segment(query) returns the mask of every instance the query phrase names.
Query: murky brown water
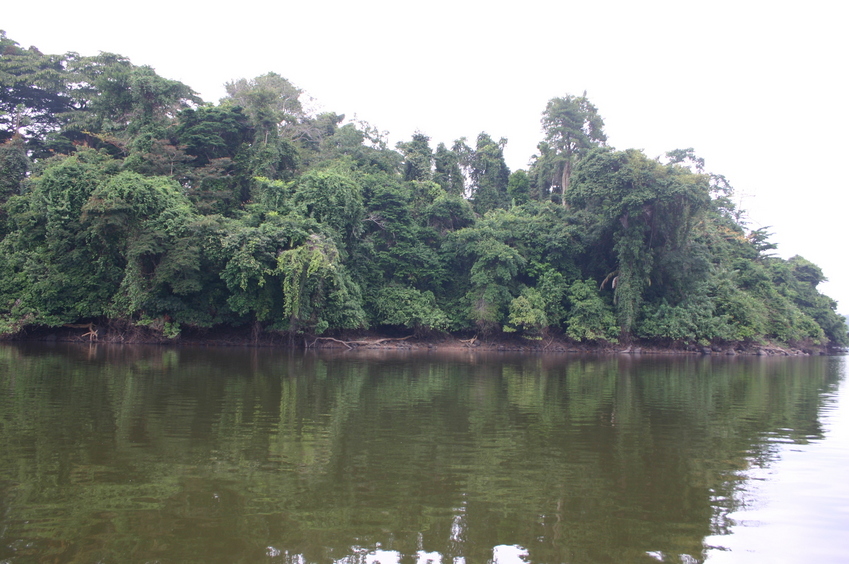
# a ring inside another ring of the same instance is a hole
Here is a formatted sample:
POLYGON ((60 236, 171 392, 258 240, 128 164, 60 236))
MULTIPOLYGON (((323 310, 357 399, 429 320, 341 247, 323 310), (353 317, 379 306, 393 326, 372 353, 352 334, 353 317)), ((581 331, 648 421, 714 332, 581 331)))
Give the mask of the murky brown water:
POLYGON ((440 563, 757 562, 849 562, 849 492, 844 475, 849 459, 849 412, 844 358, 583 357, 452 354, 304 354, 270 350, 8 345, 0 348, 0 562, 145 562, 440 563))

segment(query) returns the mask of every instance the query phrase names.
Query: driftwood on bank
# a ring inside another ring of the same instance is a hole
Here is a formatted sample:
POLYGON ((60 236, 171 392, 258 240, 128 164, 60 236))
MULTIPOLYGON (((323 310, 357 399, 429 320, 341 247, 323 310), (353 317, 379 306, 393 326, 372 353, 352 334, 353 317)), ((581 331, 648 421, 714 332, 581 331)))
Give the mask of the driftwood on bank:
POLYGON ((86 324, 66 324, 62 327, 71 328, 88 329, 88 332, 84 334, 79 338, 89 337, 89 341, 95 341, 98 337, 98 331, 94 327, 94 323, 90 323, 86 324))
POLYGON ((408 335, 410 336, 399 338, 383 338, 371 340, 342 340, 330 337, 318 337, 310 344, 308 344, 306 348, 312 348, 320 341, 328 341, 338 343, 344 345, 350 350, 356 347, 363 346, 377 345, 388 342, 399 341, 404 341, 413 337, 413 335, 408 335))

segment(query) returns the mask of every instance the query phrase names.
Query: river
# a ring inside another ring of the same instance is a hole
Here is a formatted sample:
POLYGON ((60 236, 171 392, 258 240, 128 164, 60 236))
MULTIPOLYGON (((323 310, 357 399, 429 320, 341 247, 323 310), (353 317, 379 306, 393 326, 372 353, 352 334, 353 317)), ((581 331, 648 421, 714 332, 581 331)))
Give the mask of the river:
POLYGON ((0 346, 0 563, 52 562, 147 563, 234 562, 384 564, 703 562, 849 562, 849 406, 845 357, 753 357, 524 355, 464 352, 293 352, 268 349, 9 344, 0 346))

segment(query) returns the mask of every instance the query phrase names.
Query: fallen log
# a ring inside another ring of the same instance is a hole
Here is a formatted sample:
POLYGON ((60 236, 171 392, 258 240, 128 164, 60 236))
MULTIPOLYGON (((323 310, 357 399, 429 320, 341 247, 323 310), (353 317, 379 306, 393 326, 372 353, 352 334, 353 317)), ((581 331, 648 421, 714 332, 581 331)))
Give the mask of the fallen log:
POLYGON ((97 340, 98 336, 98 331, 94 327, 94 323, 90 323, 86 324, 66 324, 62 326, 68 328, 73 328, 88 329, 88 332, 80 336, 82 338, 89 337, 89 340, 92 341, 97 340))
POLYGON ((365 346, 381 344, 386 342, 395 341, 404 341, 413 337, 413 335, 401 338, 384 338, 372 340, 342 340, 330 337, 316 337, 312 344, 307 347, 308 348, 314 347, 318 341, 329 341, 339 343, 345 346, 350 350, 358 346, 365 346))

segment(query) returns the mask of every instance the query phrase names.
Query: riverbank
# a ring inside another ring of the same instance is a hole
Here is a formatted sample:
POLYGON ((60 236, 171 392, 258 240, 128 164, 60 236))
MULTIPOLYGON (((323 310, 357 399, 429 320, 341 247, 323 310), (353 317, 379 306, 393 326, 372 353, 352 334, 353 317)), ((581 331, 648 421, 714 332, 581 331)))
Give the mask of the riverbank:
POLYGON ((488 336, 440 333, 424 335, 379 333, 371 331, 348 332, 329 336, 297 336, 242 327, 189 328, 172 338, 166 337, 160 328, 111 322, 104 324, 81 324, 58 327, 30 327, 4 340, 13 341, 70 342, 88 343, 181 345, 204 346, 274 347, 314 349, 366 350, 449 350, 544 353, 668 354, 718 355, 799 356, 834 354, 842 350, 811 344, 788 345, 768 342, 764 343, 744 342, 716 343, 706 345, 672 341, 663 343, 635 340, 628 344, 612 343, 583 343, 571 341, 560 335, 549 336, 533 340, 505 333, 488 336))

